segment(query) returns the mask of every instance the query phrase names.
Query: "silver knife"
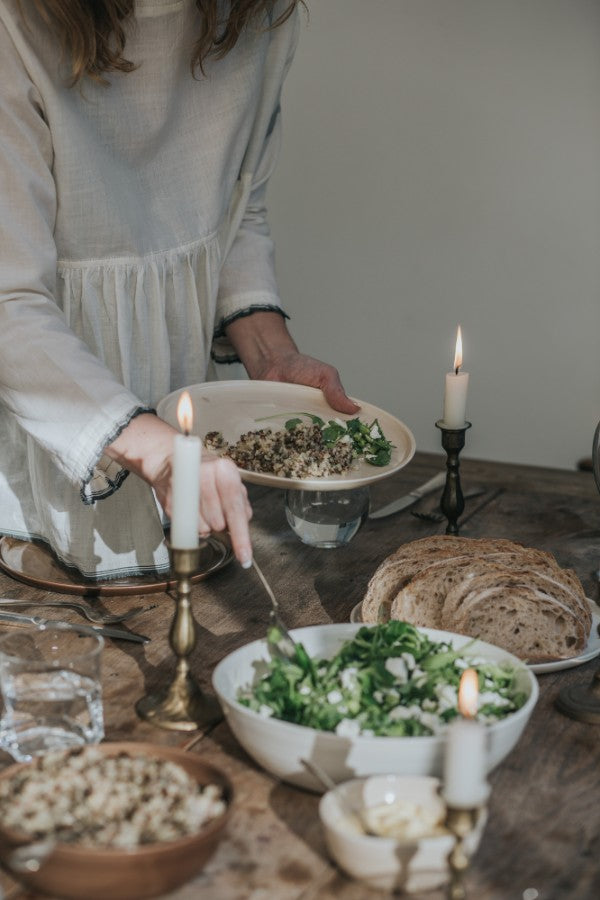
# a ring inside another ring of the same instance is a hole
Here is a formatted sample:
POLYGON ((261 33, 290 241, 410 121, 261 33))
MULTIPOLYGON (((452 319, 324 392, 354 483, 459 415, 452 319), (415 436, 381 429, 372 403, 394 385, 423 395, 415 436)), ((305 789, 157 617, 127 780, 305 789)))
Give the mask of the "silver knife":
POLYGON ((85 634, 95 633, 109 638, 126 640, 141 643, 149 642, 150 638, 121 628, 109 626, 76 624, 59 620, 47 619, 35 615, 31 616, 1 611, 0 616, 0 622, 5 622, 17 624, 29 624, 41 627, 53 628, 85 634))
POLYGON ((369 513, 369 519, 376 519, 386 517, 409 507, 414 504, 423 497, 445 484, 446 478, 446 471, 442 471, 432 478, 420 486, 415 488, 407 494, 369 513))

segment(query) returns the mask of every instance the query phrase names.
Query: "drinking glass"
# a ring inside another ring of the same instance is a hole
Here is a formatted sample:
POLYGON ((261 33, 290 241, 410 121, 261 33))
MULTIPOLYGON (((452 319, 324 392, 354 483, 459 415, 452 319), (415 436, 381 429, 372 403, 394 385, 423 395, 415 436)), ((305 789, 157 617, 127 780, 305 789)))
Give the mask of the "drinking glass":
POLYGON ((358 531, 368 516, 369 506, 369 489, 364 487, 351 490, 322 491, 288 490, 285 496, 285 511, 287 520, 292 529, 302 542, 313 547, 330 549, 347 545, 358 531))
POLYGON ((65 749, 101 741, 104 735, 103 712, 101 689, 101 654, 104 643, 102 636, 94 634, 77 635, 55 628, 33 627, 0 637, 0 690, 4 704, 0 725, 0 746, 21 763, 51 750, 65 749))

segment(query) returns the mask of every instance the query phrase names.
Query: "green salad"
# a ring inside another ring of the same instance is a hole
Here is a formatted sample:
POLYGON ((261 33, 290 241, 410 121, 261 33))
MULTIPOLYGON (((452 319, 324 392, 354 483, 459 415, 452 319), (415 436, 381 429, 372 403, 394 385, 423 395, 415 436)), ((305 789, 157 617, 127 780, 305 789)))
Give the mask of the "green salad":
MULTIPOLYGON (((289 660, 274 656, 265 675, 255 684, 239 691, 239 702, 262 715, 346 736, 422 736, 439 733, 457 714, 458 687, 463 669, 475 668, 479 681, 479 703, 477 719, 484 722, 493 722, 519 709, 526 701, 526 694, 517 687, 517 670, 508 663, 496 663, 469 655, 470 644, 457 650, 448 643, 433 641, 412 625, 399 621, 393 621, 383 624, 360 628, 353 639, 347 641, 331 659, 311 659, 302 645, 298 645, 294 658, 289 660)), ((281 636, 276 628, 270 628, 268 641, 276 645, 281 636)))

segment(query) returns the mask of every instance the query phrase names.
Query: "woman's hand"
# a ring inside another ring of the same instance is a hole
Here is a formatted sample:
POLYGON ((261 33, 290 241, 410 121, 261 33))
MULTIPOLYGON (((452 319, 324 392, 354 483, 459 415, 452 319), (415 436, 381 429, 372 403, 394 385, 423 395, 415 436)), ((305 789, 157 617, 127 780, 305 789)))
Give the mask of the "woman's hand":
POLYGON ((355 413, 361 408, 347 396, 335 367, 299 352, 287 329, 284 318, 277 312, 258 312, 235 320, 226 327, 227 335, 252 379, 271 380, 305 385, 321 389, 328 404, 338 411, 349 414, 355 413))
MULTIPOLYGON (((252 559, 252 550, 248 524, 252 515, 246 489, 241 480, 238 470, 231 460, 204 455, 201 465, 200 507, 198 513, 198 531, 201 536, 207 536, 213 531, 228 530, 236 558, 245 567, 250 567, 252 559)), ((143 414, 134 418, 110 446, 106 448, 107 455, 116 460, 125 468, 138 475, 150 484, 167 516, 172 515, 172 465, 173 441, 177 431, 153 414, 143 414)))

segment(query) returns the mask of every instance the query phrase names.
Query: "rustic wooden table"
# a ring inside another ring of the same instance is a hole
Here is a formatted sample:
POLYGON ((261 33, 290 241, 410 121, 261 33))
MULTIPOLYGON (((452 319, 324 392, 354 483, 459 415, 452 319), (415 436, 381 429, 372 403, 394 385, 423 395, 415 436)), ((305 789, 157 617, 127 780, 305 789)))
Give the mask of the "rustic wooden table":
MULTIPOLYGON (((540 698, 529 725, 514 752, 493 772, 489 823, 467 879, 468 895, 475 900, 583 900, 600 897, 600 727, 575 722, 555 711, 554 701, 562 685, 589 683, 599 662, 593 661, 579 667, 539 676, 540 698)), ((223 721, 203 736, 194 750, 229 773, 236 793, 235 811, 227 836, 199 879, 170 895, 170 900, 294 900, 341 898, 359 900, 383 896, 345 878, 327 858, 317 812, 318 796, 280 783, 259 769, 238 745, 223 721)), ((252 486, 254 553, 280 599, 283 612, 290 626, 347 621, 353 606, 361 600, 369 578, 382 559, 405 541, 444 531, 444 527, 419 520, 406 511, 386 519, 367 522, 348 548, 321 551, 301 544, 286 524, 281 491, 252 486)), ((471 516, 460 532, 465 536, 506 537, 553 552, 561 564, 575 568, 592 600, 598 600, 597 570, 600 564, 600 501, 591 474, 464 460, 461 465, 463 488, 502 489, 494 499, 471 516)), ((160 593, 151 598, 159 606, 133 620, 130 628, 153 636, 148 646, 107 641, 104 658, 103 688, 107 739, 132 739, 182 745, 190 736, 156 729, 136 718, 134 702, 171 678, 174 664, 167 638, 174 601, 160 593)), ((215 663, 232 650, 265 634, 269 608, 257 578, 234 562, 192 590, 199 634, 191 665, 207 691, 215 663)), ((372 488, 373 507, 416 486, 445 465, 442 456, 419 453, 406 469, 372 488)), ((0 575, 0 595, 40 600, 46 593, 0 575)), ((97 601, 106 609, 121 611, 139 603, 140 597, 126 596, 97 601)), ((5 877, 2 884, 10 900, 33 898, 5 877)), ((467 502, 465 516, 476 510, 486 495, 467 502)), ((420 895, 426 900, 441 900, 443 891, 420 895)), ((421 508, 432 508, 435 499, 421 501, 421 508)), ((80 622, 76 614, 65 611, 64 618, 80 622)))

